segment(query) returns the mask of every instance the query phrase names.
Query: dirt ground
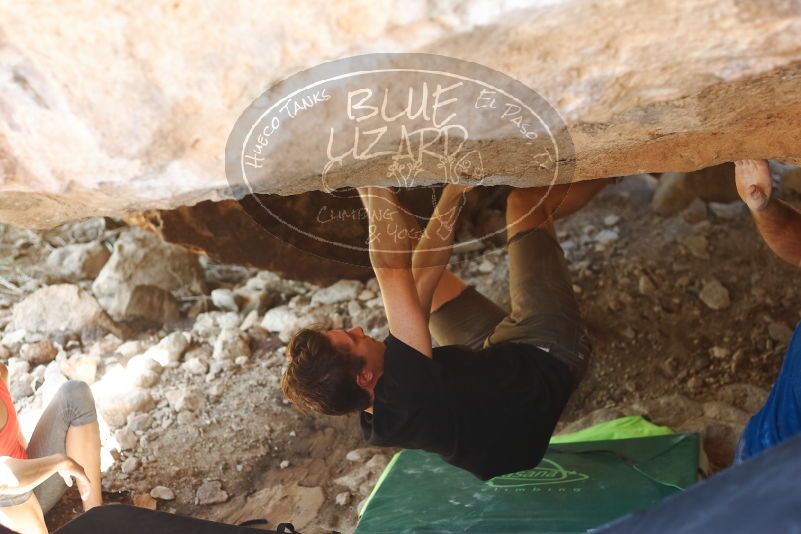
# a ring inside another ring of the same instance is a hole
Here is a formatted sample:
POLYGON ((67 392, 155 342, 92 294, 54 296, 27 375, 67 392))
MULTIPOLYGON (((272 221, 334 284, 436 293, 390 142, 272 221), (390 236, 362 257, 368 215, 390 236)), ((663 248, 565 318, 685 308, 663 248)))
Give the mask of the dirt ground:
MULTIPOLYGON (((583 314, 593 340, 594 354, 589 373, 571 400, 562 421, 571 422, 597 409, 621 406, 674 393, 701 400, 713 400, 724 385, 744 382, 768 389, 777 374, 788 339, 786 334, 800 320, 801 296, 794 281, 799 272, 773 256, 759 238, 747 213, 735 204, 712 210, 699 222, 691 225, 681 214, 663 219, 648 208, 654 184, 643 178, 630 178, 605 190, 588 207, 556 228, 567 255, 583 314), (714 278, 727 288, 731 303, 718 310, 711 309, 698 297, 705 283, 714 278)), ((355 417, 333 418, 301 415, 283 400, 278 383, 284 359, 277 337, 257 339, 255 355, 248 363, 209 382, 180 368, 166 369, 154 394, 158 399, 168 388, 188 386, 205 392, 214 389, 202 409, 169 419, 163 402, 155 409, 154 421, 172 421, 142 433, 136 454, 142 466, 126 475, 117 461, 103 477, 108 501, 127 502, 161 484, 174 490, 175 500, 158 502, 158 509, 234 523, 259 517, 275 522, 291 519, 305 532, 353 531, 358 506, 392 451, 365 450, 347 454, 362 447, 355 417), (196 504, 196 489, 205 480, 219 481, 228 496, 226 502, 210 505, 196 504), (364 468, 367 459, 372 463, 351 491, 333 480, 364 468), (337 504, 334 497, 348 490, 347 504, 337 504)), ((2 231, 0 275, 8 282, 0 291, 0 309, 7 308, 37 284, 40 263, 49 241, 66 231, 39 234, 7 228, 2 231)), ((456 259, 453 269, 502 304, 505 298, 505 256, 501 248, 456 259)), ((81 508, 73 491, 46 518, 51 529, 63 523, 81 508)), ((249 276, 250 270, 209 266, 208 277, 229 281, 249 276)))

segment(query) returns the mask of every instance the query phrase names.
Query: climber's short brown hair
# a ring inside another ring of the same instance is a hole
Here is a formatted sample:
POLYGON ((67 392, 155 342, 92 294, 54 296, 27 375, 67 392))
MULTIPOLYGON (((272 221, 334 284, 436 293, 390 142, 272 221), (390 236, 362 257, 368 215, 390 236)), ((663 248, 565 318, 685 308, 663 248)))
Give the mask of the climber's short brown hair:
POLYGON ((281 381, 281 387, 287 398, 301 410, 307 412, 311 411, 329 415, 343 415, 363 410, 371 406, 371 398, 369 393, 358 385, 356 378, 365 365, 364 359, 337 349, 320 329, 306 328, 294 334, 287 347, 289 362, 281 381))

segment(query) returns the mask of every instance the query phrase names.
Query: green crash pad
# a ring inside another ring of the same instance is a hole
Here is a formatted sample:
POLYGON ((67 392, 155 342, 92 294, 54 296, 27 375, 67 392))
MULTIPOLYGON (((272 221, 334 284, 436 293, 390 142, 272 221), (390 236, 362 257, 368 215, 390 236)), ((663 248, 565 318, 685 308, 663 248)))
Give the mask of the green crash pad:
POLYGON ((637 438, 551 444, 544 459, 536 468, 483 482, 469 473, 449 465, 437 455, 415 450, 403 450, 393 458, 378 483, 363 513, 355 534, 448 533, 582 533, 629 513, 644 509, 696 482, 699 447, 698 434, 659 435, 637 438))

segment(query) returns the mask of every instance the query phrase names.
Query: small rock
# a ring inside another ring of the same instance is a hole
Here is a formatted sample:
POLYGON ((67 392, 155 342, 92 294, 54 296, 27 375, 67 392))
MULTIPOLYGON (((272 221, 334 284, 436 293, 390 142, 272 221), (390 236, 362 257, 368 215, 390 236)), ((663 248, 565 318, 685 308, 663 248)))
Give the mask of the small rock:
POLYGON ((701 376, 695 375, 688 380, 687 385, 691 390, 697 390, 703 386, 703 379, 701 376))
POLYGON ((737 218, 744 214, 745 210, 745 205, 739 201, 729 203, 721 203, 713 202, 709 203, 709 208, 718 218, 728 220, 737 218))
POLYGON ((728 308, 730 305, 730 298, 728 290, 715 278, 704 280, 699 296, 702 302, 708 307, 713 310, 722 310, 728 308))
POLYGON ((96 278, 111 255, 107 248, 101 242, 95 242, 71 244, 54 249, 49 255, 46 261, 46 265, 52 276, 57 279, 71 282, 73 281, 88 280, 96 278))
POLYGON ((657 290, 657 287, 653 280, 647 275, 644 274, 639 276, 638 283, 638 289, 640 293, 645 296, 649 296, 655 294, 657 290))
POLYGON ((195 411, 201 408, 203 404, 203 397, 197 393, 184 390, 186 389, 175 389, 167 392, 165 396, 170 405, 175 412, 191 411, 195 411))
POLYGON ((196 504, 203 505, 222 503, 228 500, 229 496, 222 488, 222 483, 219 481, 205 481, 197 490, 195 500, 196 504))
POLYGON ((140 389, 132 389, 134 390, 124 392, 105 398, 97 398, 101 414, 110 426, 117 427, 126 424, 128 415, 135 412, 148 412, 155 407, 155 401, 152 396, 148 391, 140 389))
POLYGON ((196 418, 193 412, 189 411, 182 411, 177 414, 177 421, 179 425, 184 427, 195 426, 194 423, 196 418))
POLYGON ((682 217, 688 224, 697 224, 707 219, 707 204, 699 198, 695 198, 684 210, 682 213, 682 217))
POLYGON ((787 345, 792 337, 793 332, 784 322, 774 321, 768 325, 768 333, 771 339, 772 339, 783 346, 787 345))
POLYGON ((285 469, 289 467, 290 463, 288 460, 282 460, 279 465, 280 469, 285 469))
POLYGON ((710 355, 714 358, 719 359, 723 359, 728 358, 731 353, 727 348, 715 346, 710 349, 710 355))
POLYGON ((151 357, 146 354, 136 356, 130 359, 126 367, 126 373, 131 383, 136 386, 147 388, 153 386, 158 382, 163 369, 162 365, 151 357))
POLYGON ((695 257, 702 259, 709 259, 708 246, 708 241, 703 235, 691 235, 686 237, 682 241, 682 245, 695 257))
POLYGON ((292 297, 287 304, 290 309, 296 311, 300 313, 304 312, 311 304, 311 298, 304 294, 299 294, 292 297))
POLYGON ((133 431, 128 428, 118 429, 114 434, 114 437, 122 451, 134 449, 138 442, 138 438, 133 431))
POLYGON ((353 462, 360 462, 363 460, 363 456, 362 449, 357 449, 349 451, 346 455, 346 460, 353 462))
POLYGON ((380 291, 379 286, 377 279, 377 278, 373 277, 369 279, 368 279, 365 284, 366 289, 372 291, 377 294, 380 291))
POLYGON ((368 289, 364 289, 364 290, 360 292, 358 296, 358 300, 364 302, 371 300, 376 297, 376 293, 368 289))
POLYGON ((46 364, 54 360, 58 353, 58 349, 53 344, 50 340, 43 340, 35 343, 27 343, 22 345, 20 349, 20 357, 24 360, 29 362, 33 365, 39 365, 46 364))
POLYGON ((9 379, 9 389, 12 399, 18 400, 34 394, 33 385, 35 381, 35 377, 29 374, 21 374, 15 377, 9 379))
POLYGON ((364 289, 364 285, 359 281, 355 280, 341 280, 328 287, 319 290, 314 293, 312 297, 312 304, 334 304, 351 300, 356 299, 361 291, 364 289))
POLYGON ((338 506, 347 506, 351 501, 352 496, 350 492, 344 491, 345 492, 338 493, 335 498, 335 501, 338 506))
POLYGON ((115 349, 115 353, 120 355, 127 359, 139 354, 141 354, 149 348, 152 344, 142 340, 130 340, 132 341, 127 341, 121 344, 115 349))
POLYGON ((85 382, 90 385, 95 382, 97 375, 97 369, 100 362, 100 355, 89 355, 78 353, 61 361, 61 372, 68 378, 72 380, 77 380, 85 382))
POLYGON ((229 328, 240 327, 241 319, 238 313, 230 312, 215 311, 198 314, 192 328, 192 335, 197 338, 208 340, 215 339, 223 328, 229 328))
POLYGON ((271 309, 267 311, 261 323, 262 327, 271 332, 281 332, 285 330, 293 328, 295 323, 299 320, 298 315, 287 305, 283 305, 271 309))
POLYGON ((241 331, 246 331, 257 325, 259 321, 259 315, 258 311, 254 309, 250 311, 242 322, 239 327, 241 331))
POLYGON ((223 382, 217 382, 213 384, 208 390, 208 394, 213 397, 218 397, 222 395, 226 391, 227 387, 223 382))
POLYGON ((212 357, 218 360, 233 360, 240 356, 250 356, 251 352, 247 335, 242 332, 237 328, 224 328, 218 336, 215 342, 212 357))
POLYGON ((167 366, 171 363, 180 361, 181 357, 189 346, 189 340, 183 332, 173 332, 165 337, 156 345, 147 350, 144 355, 151 358, 163 366, 167 366))
POLYGON ((623 335, 628 339, 633 340, 636 336, 636 331, 630 326, 628 324, 622 332, 623 335))
POLYGON ((236 300, 233 290, 222 288, 211 290, 211 298, 214 305, 218 308, 222 310, 237 312, 240 310, 236 300))
POLYGON ((140 463, 137 458, 132 456, 127 458, 122 464, 121 468, 123 473, 128 474, 132 473, 134 471, 139 467, 140 463))
POLYGON ((739 349, 733 354, 731 361, 731 369, 732 373, 737 374, 741 373, 745 368, 748 362, 748 357, 746 353, 743 349, 739 349))
POLYGON ((611 227, 616 225, 620 221, 620 217, 618 215, 614 214, 608 214, 603 220, 604 225, 608 227, 611 227))
POLYGON ((186 360, 180 367, 185 370, 191 374, 198 375, 202 375, 208 373, 208 363, 198 358, 192 358, 186 360))
POLYGON ((127 429, 133 432, 143 432, 151 428, 153 420, 149 414, 143 413, 135 413, 129 415, 127 419, 127 429))
POLYGON ((595 240, 599 245, 604 246, 611 244, 619 239, 619 233, 615 230, 609 229, 605 229, 598 232, 595 236, 595 240))
POLYGON ((239 356, 235 358, 234 363, 238 366, 244 366, 249 360, 248 356, 239 356))
POLYGON ((361 312, 362 308, 358 301, 353 300, 348 302, 348 314, 352 317, 357 315, 361 312))
POLYGON ((138 494, 133 497, 133 504, 134 506, 151 510, 157 510, 157 502, 152 496, 145 494, 138 494))
POLYGON ((150 490, 150 496, 155 499, 164 500, 171 500, 175 499, 174 493, 170 488, 163 486, 156 486, 150 490))
POLYGON ((490 261, 486 259, 484 259, 478 267, 479 272, 486 274, 490 273, 491 272, 495 269, 495 265, 490 261))
POLYGON ((384 305, 382 295, 378 295, 377 297, 371 300, 366 302, 367 306, 371 308, 383 308, 384 305))

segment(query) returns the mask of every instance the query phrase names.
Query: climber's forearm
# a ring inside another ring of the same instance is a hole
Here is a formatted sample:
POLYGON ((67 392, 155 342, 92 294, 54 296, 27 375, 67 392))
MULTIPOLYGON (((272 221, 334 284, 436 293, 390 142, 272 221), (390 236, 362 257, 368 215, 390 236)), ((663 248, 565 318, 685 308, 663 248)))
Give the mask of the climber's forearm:
POLYGON ((434 293, 447 266, 452 252, 456 224, 462 205, 464 188, 450 185, 444 189, 441 197, 415 249, 412 260, 414 279, 421 305, 425 311, 429 313, 434 293))
POLYGON ((412 229, 407 218, 401 209, 395 194, 391 189, 382 187, 368 187, 358 189, 366 209, 368 220, 368 243, 371 262, 374 269, 411 269, 412 247, 412 229))

